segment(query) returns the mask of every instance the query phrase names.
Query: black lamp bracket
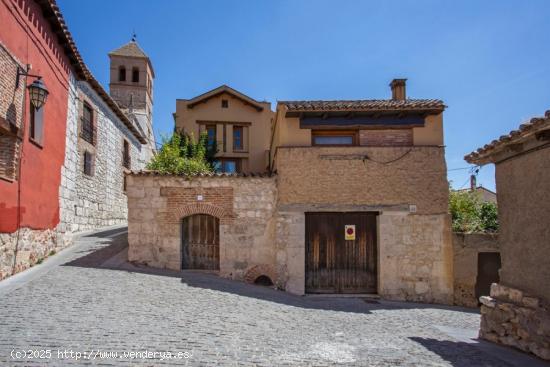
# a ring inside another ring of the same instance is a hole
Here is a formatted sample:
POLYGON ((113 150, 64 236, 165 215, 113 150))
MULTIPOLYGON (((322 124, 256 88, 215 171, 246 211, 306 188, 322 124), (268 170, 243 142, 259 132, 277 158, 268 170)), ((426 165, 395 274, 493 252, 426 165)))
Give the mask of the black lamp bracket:
POLYGON ((34 77, 39 79, 43 78, 41 76, 28 73, 30 72, 31 66, 32 65, 28 64, 26 66, 26 70, 20 67, 17 68, 16 86, 16 90, 19 86, 20 78, 22 76, 30 77, 34 77))

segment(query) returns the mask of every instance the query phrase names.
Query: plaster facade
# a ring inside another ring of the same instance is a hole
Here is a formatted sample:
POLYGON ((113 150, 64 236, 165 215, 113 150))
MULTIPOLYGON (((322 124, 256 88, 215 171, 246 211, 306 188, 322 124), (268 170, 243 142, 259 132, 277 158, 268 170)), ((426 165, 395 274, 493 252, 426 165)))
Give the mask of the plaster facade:
POLYGON ((176 130, 191 134, 196 138, 209 126, 215 126, 216 132, 217 157, 221 159, 232 159, 241 161, 241 172, 264 172, 268 170, 269 162, 269 152, 271 127, 274 114, 271 110, 270 102, 258 102, 226 86, 222 86, 202 95, 189 100, 178 99, 176 102, 175 123, 176 130), (236 125, 243 128, 243 149, 234 149, 233 130, 236 125), (222 101, 226 101, 228 106, 222 107, 222 101))
POLYGON ((519 129, 501 137, 465 157, 469 163, 480 164, 495 163, 496 180, 499 221, 499 239, 502 262, 499 283, 492 284, 490 297, 481 297, 482 307, 482 319, 480 329, 480 337, 495 342, 511 346, 534 354, 550 361, 550 268, 547 263, 550 256, 550 228, 547 220, 550 216, 550 205, 548 199, 550 192, 548 182, 550 178, 550 111, 546 111, 544 117, 536 117, 521 125, 519 129))

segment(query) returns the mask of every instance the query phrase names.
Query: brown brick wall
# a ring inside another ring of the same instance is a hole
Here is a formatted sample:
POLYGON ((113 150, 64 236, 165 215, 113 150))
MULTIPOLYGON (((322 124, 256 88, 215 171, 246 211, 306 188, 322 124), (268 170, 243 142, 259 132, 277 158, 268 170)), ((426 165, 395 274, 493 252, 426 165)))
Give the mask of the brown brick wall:
POLYGON ((11 54, 0 44, 0 177, 11 180, 15 179, 17 171, 18 156, 20 141, 20 136, 22 132, 23 105, 25 86, 25 77, 20 77, 19 84, 16 88, 16 77, 19 64, 11 54))
POLYGON ((233 187, 206 188, 200 187, 193 188, 171 187, 161 187, 159 196, 167 198, 167 203, 166 210, 159 213, 160 217, 159 220, 168 223, 179 223, 183 217, 198 213, 208 214, 220 218, 222 224, 228 221, 233 217, 233 187), (202 196, 203 200, 198 201, 198 196, 202 196))
POLYGON ((360 130, 359 137, 361 147, 362 146, 413 146, 413 136, 412 129, 393 129, 391 130, 360 130))
POLYGON ((418 214, 442 214, 448 212, 448 184, 446 176, 446 166, 443 147, 306 147, 304 148, 279 148, 277 154, 279 204, 371 205, 376 206, 401 205, 416 205, 418 214))

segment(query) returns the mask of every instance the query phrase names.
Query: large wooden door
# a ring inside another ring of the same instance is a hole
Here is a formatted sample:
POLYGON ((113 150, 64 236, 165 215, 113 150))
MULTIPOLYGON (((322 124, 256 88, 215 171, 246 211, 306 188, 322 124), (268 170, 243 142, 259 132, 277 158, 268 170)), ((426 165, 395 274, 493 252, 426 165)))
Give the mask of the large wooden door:
POLYGON ((377 293, 377 263, 376 240, 376 213, 362 212, 355 212, 351 213, 306 213, 306 293, 377 293), (345 231, 346 225, 355 227, 355 240, 346 240, 345 231))
POLYGON ((202 214, 198 214, 186 217, 182 220, 182 269, 219 270, 219 219, 210 215, 202 214))

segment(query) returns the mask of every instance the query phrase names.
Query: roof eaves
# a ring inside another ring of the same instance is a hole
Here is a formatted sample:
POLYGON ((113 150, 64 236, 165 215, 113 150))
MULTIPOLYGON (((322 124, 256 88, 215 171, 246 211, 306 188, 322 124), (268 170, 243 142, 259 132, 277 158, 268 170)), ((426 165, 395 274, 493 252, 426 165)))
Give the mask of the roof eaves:
POLYGON ((108 94, 88 69, 79 52, 61 12, 55 0, 36 0, 41 7, 45 17, 49 21, 50 25, 59 38, 59 42, 64 48, 67 55, 76 73, 79 78, 88 82, 122 121, 142 144, 146 144, 147 140, 142 136, 112 98, 108 94))
POLYGON ((239 173, 223 173, 219 172, 207 173, 194 174, 190 175, 184 174, 178 174, 166 173, 150 170, 129 171, 128 175, 139 176, 168 176, 188 178, 253 178, 267 178, 276 176, 276 172, 261 172, 239 173))
POLYGON ((255 108, 257 111, 261 111, 265 108, 261 104, 261 103, 250 97, 232 88, 227 85, 223 84, 223 85, 206 92, 191 99, 183 100, 185 99, 179 99, 182 101, 187 101, 187 107, 192 108, 200 103, 209 99, 217 96, 223 93, 228 93, 232 95, 255 108))
POLYGON ((511 144, 517 143, 540 131, 550 129, 550 110, 545 112, 545 117, 534 117, 528 122, 520 125, 518 129, 510 131, 509 133, 500 137, 470 153, 463 158, 469 163, 476 164, 487 159, 494 154, 501 151, 511 144))

